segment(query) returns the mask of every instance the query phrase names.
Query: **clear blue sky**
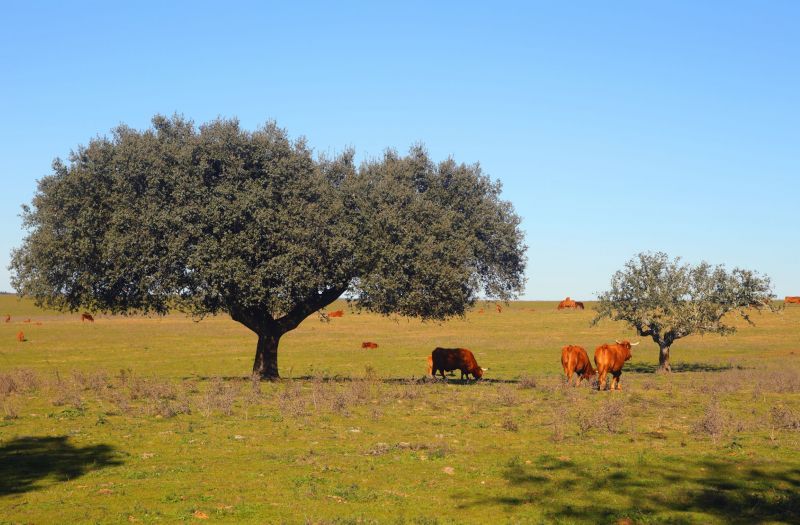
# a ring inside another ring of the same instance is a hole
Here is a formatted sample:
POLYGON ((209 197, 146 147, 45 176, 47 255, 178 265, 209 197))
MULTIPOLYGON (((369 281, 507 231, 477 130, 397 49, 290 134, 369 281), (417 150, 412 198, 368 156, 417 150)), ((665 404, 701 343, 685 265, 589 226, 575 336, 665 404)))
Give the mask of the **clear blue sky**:
POLYGON ((660 250, 694 263, 703 260, 754 269, 771 276, 777 295, 800 294, 800 1, 691 1, 537 2, 401 2, 386 7, 377 2, 264 3, 140 2, 16 2, 4 4, 0 48, 0 143, 1 171, 0 290, 10 290, 7 268, 10 250, 22 241, 18 206, 31 200, 37 179, 48 173, 51 161, 122 122, 143 129, 154 114, 182 113, 200 123, 218 116, 237 117, 251 130, 272 118, 294 135, 305 135, 316 150, 329 153, 353 145, 362 158, 423 141, 434 157, 481 163, 487 173, 503 182, 505 194, 522 217, 529 247, 527 298, 589 298, 607 288, 611 274, 639 251, 660 250))

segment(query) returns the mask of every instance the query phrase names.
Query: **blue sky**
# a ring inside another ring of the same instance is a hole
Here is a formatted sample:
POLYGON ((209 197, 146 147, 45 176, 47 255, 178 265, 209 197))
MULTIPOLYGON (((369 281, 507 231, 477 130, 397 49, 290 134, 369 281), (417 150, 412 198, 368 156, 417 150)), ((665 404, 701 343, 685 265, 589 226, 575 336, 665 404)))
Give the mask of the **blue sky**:
POLYGON ((0 142, 1 173, 0 290, 10 290, 7 268, 10 250, 22 241, 18 207, 31 199, 38 179, 49 172, 51 160, 122 123, 143 129, 154 114, 182 113, 199 123, 219 116, 236 117, 251 130, 272 118, 293 135, 304 135, 318 152, 334 152, 353 145, 361 158, 378 155, 388 146, 402 151, 422 140, 434 157, 481 163, 486 173, 504 183, 504 193, 522 217, 529 247, 526 299, 591 298, 608 287, 610 276, 638 251, 659 250, 692 262, 704 261, 754 269, 771 277, 778 296, 800 294, 800 2, 652 1, 601 2, 404 2, 389 6, 376 2, 209 3, 17 2, 4 4, 0 37, 0 142))

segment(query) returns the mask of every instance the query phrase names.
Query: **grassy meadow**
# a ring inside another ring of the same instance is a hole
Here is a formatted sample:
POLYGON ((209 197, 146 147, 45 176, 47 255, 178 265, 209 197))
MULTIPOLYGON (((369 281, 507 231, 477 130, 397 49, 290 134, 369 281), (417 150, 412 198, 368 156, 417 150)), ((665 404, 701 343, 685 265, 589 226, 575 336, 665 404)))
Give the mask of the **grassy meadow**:
POLYGON ((672 346, 672 375, 655 374, 658 346, 643 339, 622 376, 623 392, 598 392, 585 384, 575 389, 562 385, 560 346, 579 343, 590 352, 602 342, 638 338, 623 326, 608 321, 591 328, 592 304, 584 311, 556 311, 556 302, 513 302, 496 313, 493 304, 480 304, 465 319, 439 324, 353 313, 342 302, 344 317, 324 322, 313 316, 281 340, 280 382, 261 383, 249 377, 257 337, 225 315, 196 321, 179 314, 162 317, 96 317, 95 323, 81 323, 79 315, 44 311, 13 296, 0 296, 0 314, 11 314, 10 322, 0 322, 0 523, 404 523, 415 524, 456 523, 800 523, 800 306, 789 306, 780 314, 755 314, 755 328, 737 320, 740 331, 731 337, 689 337, 672 346), (472 348, 480 365, 489 369, 482 382, 424 380, 426 357, 436 345, 472 348), (361 341, 377 341, 378 349, 361 350, 361 341))

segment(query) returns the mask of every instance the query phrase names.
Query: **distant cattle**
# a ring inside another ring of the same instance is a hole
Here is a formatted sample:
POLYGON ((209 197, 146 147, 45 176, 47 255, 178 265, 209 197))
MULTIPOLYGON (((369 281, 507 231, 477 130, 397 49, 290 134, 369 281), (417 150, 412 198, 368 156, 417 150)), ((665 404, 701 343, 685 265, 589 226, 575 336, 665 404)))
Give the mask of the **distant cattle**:
POLYGON ((373 342, 362 342, 361 347, 363 349, 373 349, 378 348, 378 344, 373 342))
POLYGON ((437 371, 441 373, 443 380, 445 377, 445 371, 449 372, 455 370, 460 370, 462 381, 466 375, 468 380, 471 373, 476 380, 482 378, 484 370, 477 363, 473 354, 470 350, 462 348, 446 348, 436 347, 431 354, 432 369, 431 374, 435 377, 437 371))
POLYGON ((584 310, 585 308, 584 303, 579 301, 575 301, 575 306, 577 309, 584 310))
POLYGON ((611 373, 613 377, 609 390, 621 390, 619 381, 624 363, 632 357, 631 348, 639 343, 631 343, 626 340, 624 341, 615 341, 615 344, 604 344, 596 348, 594 358, 598 376, 598 389, 602 391, 606 385, 606 377, 607 373, 611 373))
POLYGON ((23 331, 19 331, 17 335, 17 340, 20 342, 24 342, 26 341, 25 336, 23 331))
POLYGON ((573 375, 576 374, 577 378, 574 386, 578 386, 583 379, 588 380, 597 373, 592 367, 587 352, 583 347, 575 345, 567 345, 562 348, 561 361, 568 385, 572 384, 573 375))
POLYGON ((478 309, 480 310, 476 313, 481 314, 485 313, 484 312, 484 309, 478 309))
POLYGON ((502 313, 502 306, 499 304, 495 304, 496 309, 497 313, 502 313))
POLYGON ((576 308, 576 302, 573 300, 568 296, 566 299, 560 302, 559 303, 557 307, 558 310, 566 309, 571 308, 576 308))
POLYGON ((432 355, 428 355, 427 358, 427 374, 428 376, 432 375, 433 365, 433 360, 432 355))
POLYGON ((8 323, 11 321, 11 317, 10 314, 6 314, 5 318, 5 322, 8 323))
POLYGON ((341 309, 336 311, 331 311, 327 313, 328 317, 333 318, 338 318, 343 317, 344 313, 341 309))
POLYGON ((32 321, 30 320, 32 319, 28 318, 24 320, 23 323, 29 323, 32 321))
POLYGON ((800 304, 800 296, 786 296, 784 302, 787 304, 800 304))
POLYGON ((81 321, 83 322, 85 321, 94 322, 94 319, 92 315, 88 313, 82 313, 81 316, 81 321))

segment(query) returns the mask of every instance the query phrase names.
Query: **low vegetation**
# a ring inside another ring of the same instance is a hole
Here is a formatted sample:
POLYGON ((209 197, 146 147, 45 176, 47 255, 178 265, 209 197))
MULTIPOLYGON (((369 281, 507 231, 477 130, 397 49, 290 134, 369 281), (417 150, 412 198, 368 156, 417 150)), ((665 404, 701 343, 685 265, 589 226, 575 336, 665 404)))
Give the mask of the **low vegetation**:
POLYGON ((350 313, 329 323, 307 320, 287 340, 280 381, 266 382, 236 373, 250 358, 250 334, 228 318, 216 317, 197 323, 178 315, 161 318, 100 318, 82 326, 78 317, 37 310, 12 298, 0 298, 13 320, 0 328, 0 522, 86 522, 373 523, 718 523, 797 522, 800 518, 800 460, 795 453, 800 443, 800 307, 761 318, 756 326, 728 338, 690 338, 673 357, 673 374, 656 374, 659 347, 638 348, 622 375, 622 392, 598 392, 589 386, 565 387, 560 367, 560 347, 567 343, 581 344, 592 354, 596 344, 632 335, 610 321, 589 329, 593 311, 557 311, 554 303, 512 303, 501 312, 470 313, 466 320, 433 325, 350 313), (426 352, 439 345, 470 347, 488 371, 483 382, 423 378, 426 352), (23 316, 32 318, 24 344, 15 340, 23 316), (361 340, 378 340, 379 349, 361 350, 361 340))

